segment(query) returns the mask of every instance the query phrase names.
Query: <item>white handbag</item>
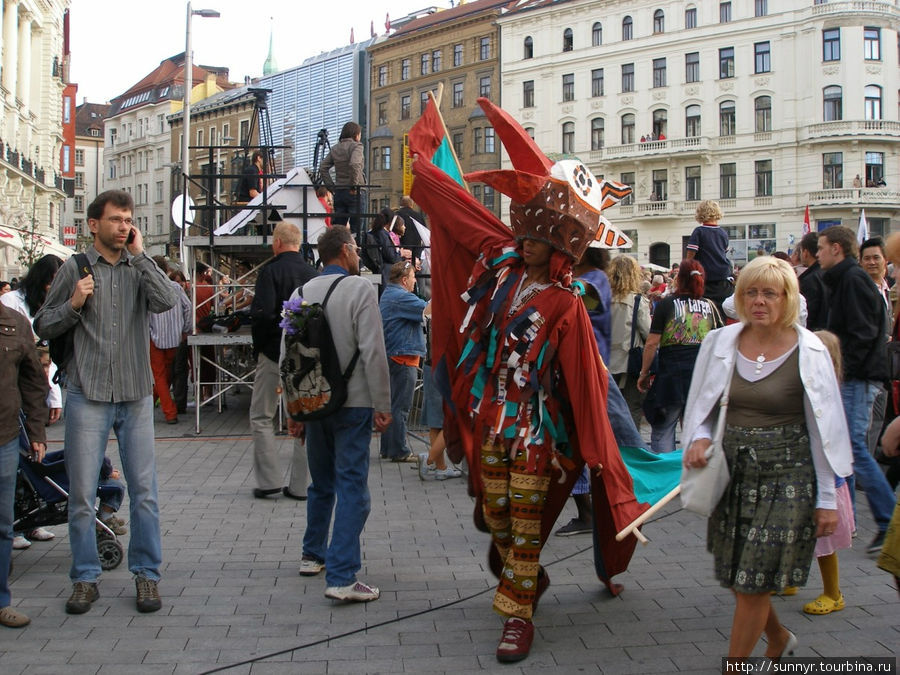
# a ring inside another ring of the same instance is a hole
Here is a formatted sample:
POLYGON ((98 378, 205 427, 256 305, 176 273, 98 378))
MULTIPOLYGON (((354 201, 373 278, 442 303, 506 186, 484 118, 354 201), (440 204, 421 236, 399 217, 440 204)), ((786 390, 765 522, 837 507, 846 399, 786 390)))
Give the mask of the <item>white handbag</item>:
MULTIPOLYGON (((725 389, 720 399, 718 419, 711 444, 705 452, 707 463, 705 467, 682 467, 680 486, 680 492, 682 507, 687 510, 709 518, 727 489, 730 479, 730 474, 723 447, 723 443, 730 386, 732 377, 729 376, 725 389)), ((733 376, 734 365, 731 373, 733 376)))

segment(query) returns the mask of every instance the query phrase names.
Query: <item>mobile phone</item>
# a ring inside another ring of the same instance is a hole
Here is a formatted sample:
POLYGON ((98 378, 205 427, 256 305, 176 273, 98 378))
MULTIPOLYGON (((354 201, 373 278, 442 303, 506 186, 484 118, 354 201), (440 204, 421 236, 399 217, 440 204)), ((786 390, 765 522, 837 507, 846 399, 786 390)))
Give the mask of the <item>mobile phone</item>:
POLYGON ((132 244, 135 238, 135 229, 132 227, 126 240, 126 244, 128 245, 132 244))

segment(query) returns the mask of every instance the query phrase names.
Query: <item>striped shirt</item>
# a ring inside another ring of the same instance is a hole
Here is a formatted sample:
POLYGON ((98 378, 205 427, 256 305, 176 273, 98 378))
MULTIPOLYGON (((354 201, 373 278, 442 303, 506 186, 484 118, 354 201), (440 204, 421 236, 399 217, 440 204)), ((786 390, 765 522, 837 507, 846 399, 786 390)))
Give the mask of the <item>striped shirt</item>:
POLYGON ((107 262, 93 246, 85 252, 93 270, 94 291, 80 310, 72 308, 71 299, 78 276, 75 257, 68 259, 58 271, 44 304, 35 316, 34 327, 39 336, 45 339, 57 337, 74 327, 74 356, 66 371, 69 381, 80 388, 89 400, 101 402, 136 401, 152 393, 152 378, 149 357, 149 313, 166 311, 175 305, 176 297, 169 279, 146 253, 133 256, 126 251, 114 265, 107 262))
POLYGON ((151 313, 149 320, 150 339, 158 349, 170 349, 178 347, 182 340, 183 334, 192 332, 192 317, 193 313, 191 303, 180 284, 170 280, 172 286, 177 299, 175 306, 161 313, 151 313))

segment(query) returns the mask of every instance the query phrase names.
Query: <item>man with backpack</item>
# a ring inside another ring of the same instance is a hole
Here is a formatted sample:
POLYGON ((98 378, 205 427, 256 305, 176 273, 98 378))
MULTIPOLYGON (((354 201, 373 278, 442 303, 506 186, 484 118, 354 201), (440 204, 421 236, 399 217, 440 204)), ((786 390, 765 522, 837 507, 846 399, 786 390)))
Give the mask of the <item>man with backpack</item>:
POLYGON ((303 501, 306 497, 307 470, 305 453, 299 440, 294 443, 291 475, 288 485, 284 486, 275 440, 273 421, 277 410, 278 391, 281 386, 279 363, 281 344, 281 332, 280 323, 283 303, 288 300, 295 289, 316 276, 316 272, 304 259, 300 252, 301 232, 293 223, 281 222, 274 228, 271 248, 276 256, 259 271, 251 308, 253 346, 258 356, 249 414, 254 445, 254 471, 257 483, 252 495, 259 500, 281 492, 287 497, 303 501))
POLYGON ((296 437, 306 436, 308 461, 312 482, 308 491, 307 528, 304 536, 300 575, 313 576, 326 569, 326 597, 338 600, 364 602, 378 599, 381 591, 356 579, 361 566, 360 536, 370 510, 370 498, 367 486, 372 428, 382 433, 391 423, 391 403, 388 366, 376 290, 369 282, 359 277, 359 251, 349 228, 333 227, 319 237, 318 253, 325 266, 320 276, 306 283, 300 292, 305 303, 325 303, 325 313, 342 372, 346 372, 355 357, 356 363, 347 380, 347 398, 340 410, 321 419, 300 423, 289 418, 289 432, 296 437), (334 526, 330 543, 327 536, 334 508, 334 526))

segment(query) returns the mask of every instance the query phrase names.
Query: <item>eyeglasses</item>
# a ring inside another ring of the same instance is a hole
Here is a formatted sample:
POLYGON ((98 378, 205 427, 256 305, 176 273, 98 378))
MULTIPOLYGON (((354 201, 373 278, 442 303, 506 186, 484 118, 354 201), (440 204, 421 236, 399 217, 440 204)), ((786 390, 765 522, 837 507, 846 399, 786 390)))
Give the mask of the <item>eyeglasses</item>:
POLYGON ((133 218, 124 218, 120 216, 112 216, 105 219, 116 226, 123 224, 123 223, 129 226, 133 226, 134 222, 133 218))
POLYGON ((764 300, 768 302, 773 302, 781 298, 785 294, 768 289, 761 291, 755 288, 744 290, 744 296, 753 300, 755 300, 761 294, 764 300))
POLYGON ((412 267, 412 262, 407 260, 404 265, 404 270, 406 270, 412 267))

